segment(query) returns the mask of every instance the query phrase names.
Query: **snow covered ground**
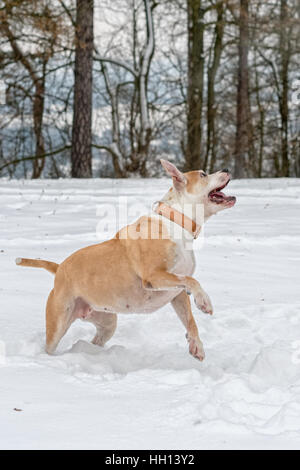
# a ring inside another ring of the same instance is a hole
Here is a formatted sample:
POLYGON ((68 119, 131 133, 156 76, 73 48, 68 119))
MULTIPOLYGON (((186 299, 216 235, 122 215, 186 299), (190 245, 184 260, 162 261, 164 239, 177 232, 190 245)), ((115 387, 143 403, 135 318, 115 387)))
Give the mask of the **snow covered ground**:
POLYGON ((202 363, 189 356, 183 328, 170 305, 151 315, 120 316, 117 332, 103 350, 89 343, 94 333, 93 326, 79 321, 73 325, 61 343, 55 356, 50 357, 44 353, 44 312, 46 299, 54 280, 46 271, 17 267, 13 262, 17 256, 40 257, 58 262, 77 249, 114 234, 114 219, 110 217, 107 233, 98 222, 105 204, 115 202, 119 196, 128 196, 130 204, 138 203, 138 212, 160 197, 169 186, 168 180, 14 181, 0 181, 0 352, 0 448, 60 448, 132 449, 299 448, 300 436, 300 291, 299 287, 300 243, 300 182, 294 179, 276 180, 250 180, 232 182, 227 192, 236 195, 238 199, 236 206, 211 219, 206 225, 204 248, 198 252, 196 277, 208 292, 214 304, 215 314, 211 319, 193 307, 207 359, 202 363))

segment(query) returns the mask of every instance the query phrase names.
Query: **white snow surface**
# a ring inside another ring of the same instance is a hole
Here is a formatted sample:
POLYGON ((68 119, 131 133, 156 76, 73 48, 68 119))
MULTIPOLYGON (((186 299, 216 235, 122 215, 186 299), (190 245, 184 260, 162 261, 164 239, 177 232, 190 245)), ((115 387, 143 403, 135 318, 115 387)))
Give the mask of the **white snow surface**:
POLYGON ((206 359, 202 364, 189 355, 183 327, 170 304, 151 315, 120 315, 116 333, 103 349, 90 343, 94 333, 93 325, 78 321, 71 327, 54 356, 48 356, 44 350, 45 333, 44 320, 45 303, 54 279, 47 271, 15 266, 15 257, 39 257, 59 262, 79 248, 110 238, 114 233, 114 214, 109 209, 108 231, 95 230, 106 203, 116 203, 119 196, 127 196, 133 212, 130 221, 149 209, 150 203, 159 199, 169 187, 169 180, 109 180, 90 180, 14 181, 0 180, 0 263, 0 448, 14 449, 260 449, 299 448, 300 436, 300 300, 299 277, 300 251, 300 180, 293 179, 232 181, 226 192, 237 196, 237 206, 210 219, 206 225, 203 249, 196 253, 197 267, 195 275, 212 299, 215 313, 212 318, 192 307, 206 353, 206 359))

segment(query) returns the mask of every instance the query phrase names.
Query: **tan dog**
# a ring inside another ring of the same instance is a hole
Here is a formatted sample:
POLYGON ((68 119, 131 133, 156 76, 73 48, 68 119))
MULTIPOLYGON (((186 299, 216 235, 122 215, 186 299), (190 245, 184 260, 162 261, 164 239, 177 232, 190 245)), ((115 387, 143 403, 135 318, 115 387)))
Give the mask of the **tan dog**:
POLYGON ((198 308, 209 315, 214 312, 209 298, 196 279, 192 277, 195 267, 194 253, 190 248, 192 240, 197 236, 203 222, 220 210, 231 207, 235 204, 235 197, 226 196, 220 191, 230 182, 230 175, 226 169, 207 176, 202 170, 182 173, 170 162, 162 160, 162 164, 167 173, 173 178, 173 186, 157 206, 155 212, 150 215, 139 218, 135 223, 120 230, 112 240, 84 248, 74 253, 59 265, 48 261, 17 258, 16 263, 22 266, 43 267, 55 275, 54 287, 49 296, 46 309, 46 351, 53 354, 59 342, 73 322, 78 318, 94 323, 97 330, 93 343, 102 346, 111 338, 116 329, 118 313, 150 313, 170 302, 186 328, 190 354, 202 361, 205 355, 192 312, 188 293, 192 294, 198 308), (204 209, 200 221, 197 209, 198 205, 204 209))

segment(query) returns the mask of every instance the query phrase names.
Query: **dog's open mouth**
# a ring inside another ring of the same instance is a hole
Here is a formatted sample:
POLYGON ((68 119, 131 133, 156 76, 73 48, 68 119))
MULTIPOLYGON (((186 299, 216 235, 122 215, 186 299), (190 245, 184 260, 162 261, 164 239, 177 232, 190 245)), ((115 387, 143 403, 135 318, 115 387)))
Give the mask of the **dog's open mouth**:
POLYGON ((215 189, 210 192, 208 196, 210 201, 219 204, 234 205, 236 201, 236 197, 232 196, 226 196, 222 191, 228 184, 230 180, 230 177, 227 182, 222 186, 215 189))

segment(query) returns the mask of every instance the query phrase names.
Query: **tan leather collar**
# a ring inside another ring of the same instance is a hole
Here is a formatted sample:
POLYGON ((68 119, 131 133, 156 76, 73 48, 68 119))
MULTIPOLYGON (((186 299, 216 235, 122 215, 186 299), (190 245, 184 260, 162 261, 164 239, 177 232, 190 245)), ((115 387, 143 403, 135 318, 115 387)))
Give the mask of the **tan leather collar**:
POLYGON ((154 212, 167 218, 173 222, 180 226, 189 232, 195 239, 199 236, 201 229, 201 225, 198 225, 195 221, 184 214, 169 206, 163 202, 159 201, 153 207, 154 212))

